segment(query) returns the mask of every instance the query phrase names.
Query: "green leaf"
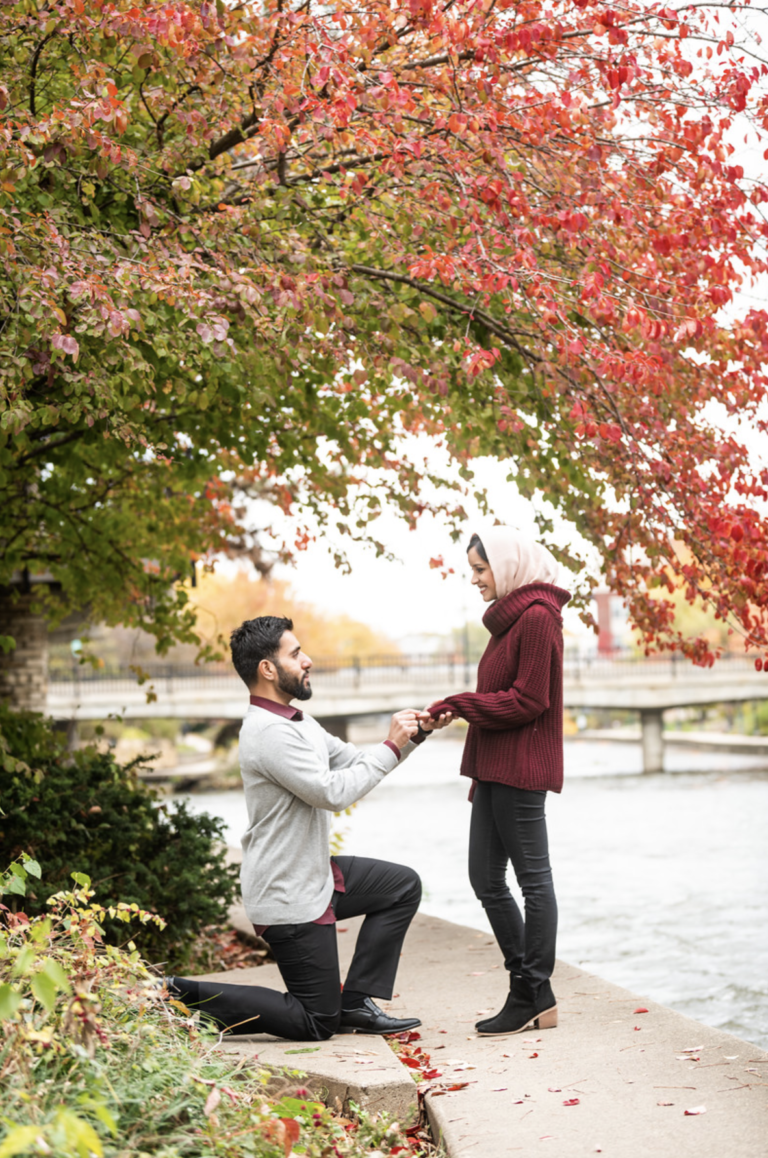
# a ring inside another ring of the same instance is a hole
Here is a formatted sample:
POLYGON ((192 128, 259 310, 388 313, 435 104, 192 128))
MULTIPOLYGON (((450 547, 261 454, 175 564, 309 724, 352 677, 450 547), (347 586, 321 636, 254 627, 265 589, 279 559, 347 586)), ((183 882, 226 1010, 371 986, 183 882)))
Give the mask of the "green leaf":
POLYGON ((82 1094, 77 1099, 78 1105, 89 1111, 105 1125, 113 1136, 117 1136, 117 1122, 106 1106, 103 1101, 100 1101, 88 1094, 82 1094))
POLYGON ((75 883, 86 889, 90 888, 91 882, 91 878, 85 874, 76 872, 73 872, 71 875, 75 883))
POLYGON ((58 990, 68 993, 72 992, 70 981, 65 971, 59 963, 54 958, 50 958, 45 961, 42 972, 50 978, 58 990))
POLYGON ((13 965, 12 972, 14 976, 23 976, 28 974, 37 960, 37 953, 33 945, 25 944, 19 953, 13 965))
POLYGON ((319 1051, 320 1047, 306 1047, 302 1048, 292 1049, 285 1051, 285 1055, 301 1054, 305 1054, 319 1051))
POLYGON ((62 1108, 58 1112, 52 1124, 54 1131, 64 1134, 66 1148, 71 1150, 74 1146, 81 1158, 89 1158, 89 1154, 94 1154, 99 1158, 103 1157, 103 1148, 101 1140, 92 1126, 69 1110, 62 1108))
POLYGON ((0 985, 0 1020, 8 1020, 13 1018, 21 1003, 21 996, 11 985, 7 984, 0 985))
POLYGON ((23 866, 27 873, 39 879, 41 878, 41 869, 39 863, 34 859, 23 857, 23 866))
POLYGON ((42 971, 34 975, 31 981, 31 988, 34 995, 50 1014, 55 1006, 57 989, 56 982, 44 972, 42 971))
POLYGON ((2 886, 2 892, 5 893, 24 896, 26 893, 26 887, 23 879, 14 875, 10 875, 2 886))
POLYGON ((117 1137, 117 1122, 105 1105, 102 1103, 95 1103, 89 1103, 89 1106, 94 1114, 110 1131, 113 1136, 117 1137))
POLYGON ((13 1127, 0 1144, 0 1158, 8 1158, 28 1151, 35 1145, 36 1141, 44 1135, 44 1128, 37 1126, 26 1125, 13 1127))

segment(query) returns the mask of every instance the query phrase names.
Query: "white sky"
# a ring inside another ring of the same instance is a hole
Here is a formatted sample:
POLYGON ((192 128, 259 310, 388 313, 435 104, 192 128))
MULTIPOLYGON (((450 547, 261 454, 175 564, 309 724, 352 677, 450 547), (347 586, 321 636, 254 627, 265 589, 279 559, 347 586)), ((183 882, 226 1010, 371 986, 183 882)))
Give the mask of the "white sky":
MULTIPOLYGON (((296 566, 276 568, 275 576, 289 581, 297 596, 331 612, 346 613, 400 641, 410 636, 447 632, 471 619, 480 620, 486 607, 476 590, 470 587, 465 545, 473 532, 492 522, 468 501, 463 502, 470 515, 461 544, 453 544, 443 522, 425 515, 414 532, 397 515, 386 511, 373 525, 373 532, 397 557, 397 562, 376 557, 373 550, 340 538, 335 543, 344 547, 352 566, 352 575, 344 575, 335 568, 327 540, 318 536, 318 541, 296 556, 296 566), (429 568, 429 558, 441 556, 456 573, 443 579, 440 571, 429 568)), ((492 508, 500 520, 524 532, 537 535, 532 503, 520 496, 514 484, 506 481, 510 464, 484 458, 473 463, 476 484, 487 489, 492 508)), ((554 518, 562 543, 585 550, 583 542, 570 525, 554 517, 550 508, 546 512, 554 518)), ((570 630, 582 628, 575 613, 566 623, 570 630)), ((568 589, 570 573, 563 570, 563 585, 568 589)), ((270 509, 270 519, 274 524, 274 511, 270 509)))

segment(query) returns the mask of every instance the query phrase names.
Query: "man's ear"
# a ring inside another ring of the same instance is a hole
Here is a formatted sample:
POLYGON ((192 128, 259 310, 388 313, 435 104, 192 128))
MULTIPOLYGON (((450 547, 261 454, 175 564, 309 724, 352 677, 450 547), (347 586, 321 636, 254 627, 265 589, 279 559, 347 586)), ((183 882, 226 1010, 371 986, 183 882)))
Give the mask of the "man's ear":
POLYGON ((263 678, 269 682, 274 682, 276 675, 276 670, 273 663, 268 659, 262 659, 259 664, 257 671, 259 678, 263 678))

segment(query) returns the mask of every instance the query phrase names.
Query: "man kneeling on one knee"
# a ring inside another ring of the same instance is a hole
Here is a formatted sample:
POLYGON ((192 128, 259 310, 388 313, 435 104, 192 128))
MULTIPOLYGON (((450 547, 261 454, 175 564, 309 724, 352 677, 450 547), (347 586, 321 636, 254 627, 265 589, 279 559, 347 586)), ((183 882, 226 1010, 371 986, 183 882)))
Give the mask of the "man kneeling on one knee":
POLYGON ((233 1034, 265 1033, 292 1040, 325 1040, 337 1032, 398 1033, 421 1024, 417 1018, 397 1019, 380 1010, 372 998, 391 999, 403 940, 421 899, 421 881, 412 868, 358 856, 328 856, 332 816, 365 796, 404 760, 433 728, 450 723, 450 714, 420 726, 415 709, 402 710, 393 716, 387 738, 368 753, 338 739, 291 702, 309 700, 311 660, 302 651, 290 619, 266 616, 244 622, 231 636, 232 663, 250 691, 250 703, 240 734, 240 760, 249 821, 243 840, 242 891, 246 912, 257 932, 268 941, 288 992, 282 993, 260 986, 223 984, 175 977, 167 980, 168 990, 233 1034), (341 990, 335 921, 365 914, 342 994, 341 990))

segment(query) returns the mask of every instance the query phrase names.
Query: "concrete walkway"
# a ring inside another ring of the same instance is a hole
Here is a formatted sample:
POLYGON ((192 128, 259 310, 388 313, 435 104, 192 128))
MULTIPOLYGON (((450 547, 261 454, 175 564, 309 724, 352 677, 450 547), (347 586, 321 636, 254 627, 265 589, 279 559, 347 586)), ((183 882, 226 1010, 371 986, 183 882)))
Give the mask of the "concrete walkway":
MULTIPOLYGON (((473 1022, 502 1005, 508 985, 498 949, 488 934, 418 914, 405 943, 392 1012, 422 1017, 421 1044, 442 1076, 432 1080, 426 1102, 434 1134, 442 1138, 450 1158, 497 1158, 516 1154, 566 1158, 603 1153, 614 1158, 763 1158, 768 1154, 768 1052, 708 1027, 560 961, 553 980, 561 1018, 559 1028, 503 1038, 478 1038, 473 1022), (446 1087, 466 1083, 452 1092, 446 1087)), ((375 1108, 388 1108, 403 1121, 414 1109, 412 1078, 381 1039, 344 1035, 325 1043, 286 1043, 264 1036, 231 1040, 226 1049, 257 1056, 265 1065, 294 1067, 307 1073, 306 1084, 347 1105, 350 1099, 375 1108)), ((282 987, 275 965, 216 975, 217 979, 282 987)), ((342 969, 350 959, 359 920, 338 927, 342 969)))

